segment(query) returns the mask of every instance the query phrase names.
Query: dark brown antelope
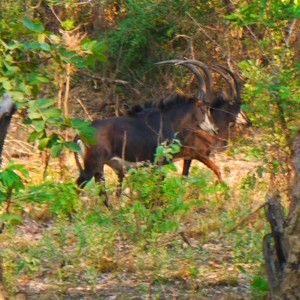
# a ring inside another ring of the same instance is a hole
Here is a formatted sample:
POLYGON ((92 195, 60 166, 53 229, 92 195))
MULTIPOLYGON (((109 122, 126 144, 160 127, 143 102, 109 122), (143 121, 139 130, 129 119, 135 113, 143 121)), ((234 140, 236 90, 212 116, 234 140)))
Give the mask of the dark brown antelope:
MULTIPOLYGON (((221 151, 227 148, 233 126, 247 127, 251 125, 251 121, 247 117, 241 110, 242 99, 241 98, 241 87, 236 75, 229 69, 220 65, 216 65, 209 68, 210 70, 220 75, 227 83, 229 90, 229 96, 224 92, 209 96, 209 112, 216 129, 216 135, 213 137, 207 137, 210 141, 211 150, 221 151)), ((198 61, 190 60, 172 60, 159 63, 167 63, 177 64, 188 63, 201 67, 198 61)), ((182 174, 186 176, 188 175, 192 159, 185 159, 184 161, 182 174)), ((211 77, 207 75, 208 85, 211 85, 211 77)), ((204 132, 202 135, 206 135, 204 132)))
MULTIPOLYGON (((138 163, 148 161, 153 163, 157 146, 166 141, 170 142, 175 136, 182 144, 181 150, 173 159, 184 159, 183 175, 188 175, 190 164, 193 159, 200 161, 213 171, 221 181, 221 173, 217 165, 209 157, 214 148, 227 146, 230 127, 238 122, 249 122, 241 110, 241 101, 240 88, 236 76, 227 68, 220 66, 215 66, 210 69, 220 75, 226 82, 230 91, 230 95, 223 93, 212 95, 212 76, 206 65, 201 62, 192 60, 172 60, 158 63, 163 64, 170 63, 184 66, 191 70, 196 77, 199 84, 199 98, 192 98, 176 95, 167 101, 162 101, 141 106, 136 106, 125 116, 94 121, 92 125, 97 129, 96 137, 97 145, 84 146, 83 150, 84 169, 80 163, 76 152, 75 157, 80 173, 77 183, 81 187, 94 176, 96 181, 104 180, 103 169, 105 163, 113 168, 118 175, 120 183, 122 182, 125 172, 138 163)), ((105 197, 105 205, 110 206, 106 193, 102 193, 105 197)), ((75 141, 80 140, 77 136, 75 141)))
MULTIPOLYGON (((215 130, 213 125, 210 121, 209 112, 207 109, 206 100, 211 91, 209 86, 207 86, 202 74, 197 70, 193 64, 184 63, 183 66, 191 70, 195 75, 198 81, 199 87, 199 98, 193 98, 180 95, 176 95, 167 100, 149 104, 145 106, 135 106, 127 116, 116 117, 93 121, 91 125, 97 129, 95 137, 97 145, 83 145, 83 149, 82 153, 84 164, 84 169, 81 165, 77 153, 75 153, 75 159, 80 170, 80 174, 77 180, 77 184, 82 188, 87 182, 94 177, 96 181, 104 181, 103 169, 105 164, 113 168, 118 175, 120 182, 121 182, 127 169, 136 165, 136 163, 148 161, 153 163, 157 146, 164 142, 171 142, 175 136, 181 143, 183 147, 184 158, 187 149, 192 149, 199 148, 199 142, 203 148, 206 139, 199 134, 209 132, 212 137, 215 130)), ((192 158, 200 161, 215 172, 220 179, 220 174, 217 167, 209 158, 209 149, 195 152, 192 158)), ((209 77, 211 75, 208 69, 204 64, 201 66, 203 74, 207 73, 209 77)), ((105 197, 104 203, 109 207, 110 205, 106 193, 102 192, 105 197)), ((79 142, 79 138, 77 135, 74 142, 79 142)))

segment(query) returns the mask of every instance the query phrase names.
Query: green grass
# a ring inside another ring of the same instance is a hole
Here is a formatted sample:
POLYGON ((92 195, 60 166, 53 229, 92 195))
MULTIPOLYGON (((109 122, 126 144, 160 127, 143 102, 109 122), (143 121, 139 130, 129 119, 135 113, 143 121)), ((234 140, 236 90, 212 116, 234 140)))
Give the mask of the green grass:
POLYGON ((11 293, 21 290, 30 290, 30 283, 34 282, 54 291, 56 296, 69 294, 71 289, 82 288, 82 293, 92 291, 96 295, 101 295, 101 287, 109 285, 111 290, 117 292, 119 287, 134 286, 136 295, 147 295, 151 292, 157 296, 162 295, 183 294, 206 296, 213 295, 216 291, 233 298, 242 293, 245 299, 261 299, 265 292, 263 262, 261 244, 264 235, 268 230, 262 210, 250 215, 258 206, 257 199, 263 199, 267 185, 265 179, 255 179, 251 185, 245 183, 253 174, 245 173, 243 177, 235 178, 234 185, 220 184, 208 169, 193 167, 189 178, 181 178, 178 173, 165 168, 150 167, 131 171, 124 184, 122 197, 118 200, 113 194, 115 189, 116 177, 108 175, 108 191, 114 209, 110 212, 96 196, 98 188, 94 183, 89 184, 82 198, 74 192, 74 185, 71 180, 60 183, 54 178, 40 184, 35 184, 33 175, 24 189, 16 193, 13 197, 12 213, 16 214, 22 220, 21 224, 9 223, 0 238, 4 263, 4 279, 11 293))

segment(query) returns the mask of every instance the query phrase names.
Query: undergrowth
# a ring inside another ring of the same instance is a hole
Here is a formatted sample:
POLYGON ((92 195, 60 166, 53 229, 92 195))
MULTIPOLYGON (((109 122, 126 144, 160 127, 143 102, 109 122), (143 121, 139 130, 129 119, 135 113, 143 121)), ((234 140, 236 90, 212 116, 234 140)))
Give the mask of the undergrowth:
POLYGON ((251 298, 261 299, 266 291, 264 276, 261 243, 267 228, 262 210, 250 215, 260 205, 256 200, 264 196, 267 187, 265 179, 257 177, 254 171, 236 179, 233 186, 218 182, 210 171, 196 166, 192 168, 189 177, 181 177, 174 164, 170 164, 161 167, 154 165, 131 170, 127 176, 122 188, 121 198, 114 196, 116 180, 112 175, 108 176, 107 190, 113 206, 113 210, 108 210, 98 196, 99 186, 93 182, 89 183, 82 195, 78 194, 72 179, 61 182, 49 179, 42 184, 36 184, 33 176, 26 178, 26 185, 18 187, 12 194, 10 211, 5 214, 16 217, 3 219, 6 225, 5 229, 0 237, 1 241, 6 283, 12 293, 17 292, 25 282, 33 281, 42 277, 47 283, 58 287, 63 284, 66 288, 81 286, 97 289, 97 285, 104 280, 101 276, 107 273, 120 283, 130 280, 140 282, 139 287, 141 294, 150 292, 143 285, 156 286, 168 285, 181 282, 176 289, 194 295, 209 295, 211 291, 225 288, 233 293, 244 293, 244 299, 251 298), (253 184, 245 184, 250 180, 253 184))

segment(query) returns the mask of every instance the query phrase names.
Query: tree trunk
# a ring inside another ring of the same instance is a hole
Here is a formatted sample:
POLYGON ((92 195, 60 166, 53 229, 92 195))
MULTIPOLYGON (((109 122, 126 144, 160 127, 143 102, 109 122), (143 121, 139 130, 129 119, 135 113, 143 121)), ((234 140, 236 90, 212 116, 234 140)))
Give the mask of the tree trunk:
MULTIPOLYGON (((4 143, 8 128, 10 124, 11 119, 16 110, 16 106, 9 95, 6 93, 3 97, 1 106, 0 107, 0 163, 1 165, 2 148, 3 150, 4 143)), ((1 253, 0 251, 0 300, 7 300, 8 298, 8 293, 3 283, 3 265, 1 253)))
POLYGON ((267 196, 267 217, 273 232, 265 236, 263 244, 263 250, 266 263, 266 269, 269 285, 269 298, 273 300, 295 300, 300 299, 300 126, 295 139, 293 148, 291 161, 294 169, 294 176, 289 195, 291 201, 289 215, 285 220, 283 213, 283 209, 280 203, 280 196, 276 194, 272 196, 267 196))

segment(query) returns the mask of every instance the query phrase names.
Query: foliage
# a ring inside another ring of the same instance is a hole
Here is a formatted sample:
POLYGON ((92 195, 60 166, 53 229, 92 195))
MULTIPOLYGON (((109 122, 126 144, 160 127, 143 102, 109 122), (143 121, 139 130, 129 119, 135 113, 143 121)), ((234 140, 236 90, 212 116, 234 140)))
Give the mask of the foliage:
POLYGON ((75 119, 71 119, 63 117, 62 111, 54 106, 57 101, 54 99, 35 99, 23 103, 28 109, 28 117, 25 121, 25 124, 30 125, 33 130, 29 137, 28 141, 33 142, 38 141, 39 143, 38 149, 42 151, 49 147, 50 153, 52 157, 59 157, 65 147, 66 148, 72 151, 80 151, 79 145, 72 142, 65 141, 63 134, 58 134, 68 128, 72 128, 78 131, 78 133, 84 141, 91 144, 94 143, 95 128, 91 127, 89 122, 86 122, 76 118, 75 119), (53 133, 53 128, 56 131, 53 133))
POLYGON ((299 79, 297 75, 299 67, 293 58, 295 53, 290 47, 290 41, 294 33, 295 20, 291 20, 300 16, 299 4, 282 1, 274 1, 270 2, 262 1, 254 1, 254 3, 241 7, 232 14, 227 17, 233 24, 247 28, 254 35, 258 32, 264 32, 263 39, 256 39, 256 42, 262 55, 261 59, 251 59, 243 61, 239 64, 243 71, 243 75, 247 82, 244 87, 245 98, 249 105, 244 108, 251 113, 255 125, 263 129, 264 134, 261 136, 264 140, 261 150, 268 144, 270 152, 261 151, 265 163, 264 171, 274 173, 285 173, 289 171, 289 157, 292 143, 297 126, 297 120, 299 120, 299 110, 294 108, 300 105, 299 88, 299 79), (282 28, 285 28, 287 34, 281 35, 282 28))
POLYGON ((1 233, 6 223, 12 223, 16 224, 21 222, 21 218, 19 218, 16 214, 11 212, 11 207, 15 205, 12 201, 13 195, 18 192, 20 192, 25 188, 23 182, 22 177, 28 177, 29 174, 24 165, 18 164, 14 164, 12 161, 6 168, 0 171, 0 207, 3 213, 1 215, 1 233))
MULTIPOLYGON (((78 146, 65 140, 64 130, 74 128, 85 142, 92 143, 94 132, 87 122, 69 118, 56 98, 59 93, 67 95, 67 89, 60 89, 71 79, 75 87, 77 70, 99 70, 106 58, 104 54, 108 52, 110 60, 101 76, 138 81, 140 85, 151 84, 143 96, 137 93, 139 101, 165 90, 165 80, 156 81, 158 71, 150 75, 152 63, 162 59, 187 57, 199 59, 209 64, 217 62, 228 65, 243 76, 243 108, 253 122, 253 137, 245 148, 232 148, 228 154, 245 153, 245 158, 257 166, 231 187, 215 182, 210 173, 193 169, 190 178, 177 177, 173 163, 158 167, 162 159, 169 160, 179 147, 176 143, 168 147, 158 147, 156 165, 131 170, 124 184, 125 191, 120 199, 112 199, 115 209, 109 212, 95 195, 104 186, 90 184, 82 201, 78 194, 74 184, 69 181, 48 180, 36 183, 22 166, 14 163, 0 173, 0 201, 3 212, 1 219, 9 225, 2 236, 7 282, 14 286, 17 279, 48 277, 55 283, 77 285, 83 282, 90 286, 98 284, 100 276, 110 272, 120 282, 124 276, 151 282, 147 290, 148 298, 153 284, 158 282, 160 287, 169 281, 192 286, 192 291, 205 290, 200 284, 232 286, 241 282, 241 286, 249 286, 254 297, 264 297, 267 287, 262 269, 261 241, 265 231, 265 224, 261 216, 238 222, 248 217, 257 200, 262 200, 269 186, 263 174, 267 172, 274 176, 289 174, 289 157, 291 143, 299 117, 299 52, 297 48, 296 21, 299 17, 299 3, 290 1, 241 1, 227 6, 218 1, 103 1, 46 1, 3 1, 0 13, 0 93, 8 92, 18 105, 31 132, 29 141, 37 143, 40 150, 49 149, 52 157, 58 157, 64 149, 78 151, 78 146), (15 226, 25 220, 36 224, 40 237, 27 242, 25 233, 15 226), (210 272, 219 281, 211 282, 205 277, 210 272), (76 31, 82 25, 86 33, 76 31), (191 241, 191 246, 185 240, 185 236, 191 241)), ((165 75, 173 91, 183 80, 179 71, 171 80, 165 69, 158 75, 165 75)), ((286 185, 282 184, 275 187, 286 191, 286 185)), ((124 99, 131 99, 134 95, 129 93, 124 99)))
MULTIPOLYGON (((52 285, 63 284, 70 287, 84 284, 88 286, 99 284, 99 279, 110 274, 110 280, 117 278, 122 281, 120 274, 126 274, 127 281, 133 278, 147 282, 157 282, 159 286, 166 286, 171 282, 184 280, 190 293, 195 296, 198 292, 198 285, 205 281, 206 274, 214 274, 219 269, 218 282, 209 282, 216 290, 223 285, 234 286, 240 281, 246 284, 244 279, 239 279, 239 273, 244 274, 237 266, 247 266, 247 284, 252 284, 259 294, 259 284, 257 279, 262 270, 256 265, 262 262, 260 249, 256 247, 265 231, 263 218, 256 218, 249 224, 240 225, 235 231, 228 233, 239 221, 249 214, 252 199, 249 195, 253 193, 258 197, 265 192, 260 183, 245 187, 240 195, 226 185, 214 181, 214 174, 210 171, 193 167, 189 178, 183 178, 177 173, 173 162, 160 167, 161 158, 166 156, 170 158, 180 149, 176 141, 168 146, 162 146, 157 151, 157 165, 141 167, 130 171, 124 183, 122 197, 116 200, 112 195, 112 187, 108 190, 114 209, 109 211, 100 200, 93 195, 92 184, 83 197, 78 196, 73 182, 57 182, 48 180, 42 183, 35 184, 34 178, 30 178, 23 190, 14 192, 11 212, 23 219, 25 223, 19 227, 10 225, 0 238, 3 246, 7 282, 11 283, 20 280, 33 280, 41 276, 49 281, 52 285), (14 251, 10 251, 10 241, 14 237, 14 251), (229 272, 225 269, 229 266, 235 267, 229 272)), ((55 291, 56 296, 61 292, 55 291)))
POLYGON ((131 198, 132 205, 122 208, 122 219, 119 221, 123 228, 128 224, 128 220, 134 220, 134 228, 131 223, 127 231, 140 239, 150 239, 162 233, 173 232, 178 229, 181 216, 189 209, 184 203, 184 198, 186 189, 180 179, 168 176, 169 171, 177 171, 173 163, 161 166, 160 165, 161 158, 170 160, 172 156, 179 151, 178 143, 175 140, 171 145, 158 147, 156 154, 156 162, 148 167, 144 167, 130 170, 127 182, 131 192, 130 200, 131 198))
POLYGON ((236 24, 242 26, 255 24, 276 30, 280 30, 280 27, 278 27, 278 21, 286 25, 286 20, 291 20, 299 17, 300 11, 300 7, 299 3, 292 1, 283 1, 279 0, 271 1, 263 1, 257 0, 251 2, 251 4, 244 5, 238 8, 237 11, 226 17, 231 20, 236 24))
POLYGON ((50 213, 57 216, 70 216, 75 213, 80 205, 80 198, 76 191, 75 182, 70 182, 58 183, 51 181, 45 181, 44 183, 37 185, 33 185, 28 187, 26 192, 21 195, 22 199, 24 196, 23 203, 36 203, 36 209, 46 206, 50 213))
MULTIPOLYGON (((127 70, 130 69, 140 77, 150 70, 148 69, 163 56, 169 57, 176 54, 172 49, 170 41, 174 41, 178 52, 180 43, 176 43, 177 35, 181 35, 184 30, 184 35, 193 35, 196 29, 187 21, 188 13, 200 18, 211 10, 211 3, 207 2, 187 1, 167 1, 163 0, 157 1, 126 1, 126 4, 122 5, 120 19, 117 23, 117 26, 108 32, 107 37, 108 50, 114 59, 120 58, 119 63, 120 72, 124 78, 131 77, 127 70)), ((185 43, 183 47, 187 47, 185 43)))
MULTIPOLYGON (((67 65, 72 65, 73 68, 81 68, 95 65, 96 61, 105 61, 105 57, 103 53, 106 49, 105 45, 100 41, 94 41, 87 38, 83 39, 78 49, 72 49, 71 40, 68 44, 64 44, 63 38, 46 31, 42 23, 36 19, 31 19, 24 17, 21 23, 17 24, 10 29, 13 39, 1 39, 0 48, 2 58, 0 64, 0 93, 7 93, 12 97, 14 101, 18 101, 18 105, 20 109, 27 108, 27 119, 25 123, 31 126, 33 130, 29 139, 29 142, 39 141, 39 150, 50 148, 52 157, 58 157, 62 152, 64 147, 74 151, 78 150, 78 146, 72 143, 64 141, 63 135, 58 133, 67 128, 76 129, 85 140, 92 141, 94 131, 92 128, 88 129, 88 123, 72 120, 65 118, 61 107, 55 107, 57 100, 44 98, 24 101, 28 97, 36 97, 46 86, 51 87, 53 83, 55 84, 54 78, 62 72, 67 65), (48 134, 48 131, 53 131, 54 129, 55 133, 48 134)), ((7 20, 2 20, 2 25, 0 28, 8 28, 4 25, 7 20)))

